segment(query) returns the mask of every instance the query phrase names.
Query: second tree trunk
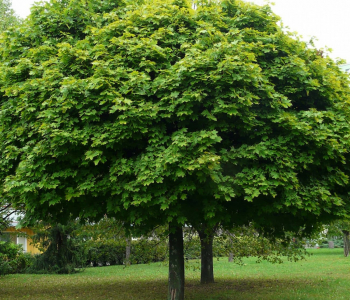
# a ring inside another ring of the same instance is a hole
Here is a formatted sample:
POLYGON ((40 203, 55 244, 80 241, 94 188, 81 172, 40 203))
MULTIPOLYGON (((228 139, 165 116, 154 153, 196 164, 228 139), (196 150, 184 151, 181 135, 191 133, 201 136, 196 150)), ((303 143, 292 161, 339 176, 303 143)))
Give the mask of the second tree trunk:
POLYGON ((343 234, 344 248, 344 256, 347 257, 348 257, 349 253, 349 231, 345 230, 342 230, 343 234))
POLYGON ((128 237, 126 239, 126 250, 125 261, 125 265, 128 266, 132 263, 130 262, 131 248, 131 239, 132 238, 128 237))
POLYGON ((201 283, 203 284, 212 283, 214 282, 213 261, 213 231, 209 231, 206 229, 202 230, 198 230, 198 231, 200 237, 201 245, 201 283))

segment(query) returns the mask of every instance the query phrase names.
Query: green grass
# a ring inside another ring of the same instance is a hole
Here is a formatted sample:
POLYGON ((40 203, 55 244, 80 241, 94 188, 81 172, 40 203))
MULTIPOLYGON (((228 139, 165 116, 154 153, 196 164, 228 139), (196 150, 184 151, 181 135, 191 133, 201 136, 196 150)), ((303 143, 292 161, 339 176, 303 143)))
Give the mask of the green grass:
MULTIPOLYGON (((306 299, 350 299, 350 258, 342 257, 342 249, 311 249, 312 256, 303 261, 295 263, 287 262, 276 265, 265 262, 256 265, 254 257, 245 260, 245 266, 240 266, 227 262, 227 258, 216 261, 214 267, 216 283, 204 286, 199 284, 200 271, 186 270, 186 279, 185 296, 186 300, 196 300, 265 299, 306 299)), ((156 263, 149 265, 134 265, 128 268, 121 266, 114 266, 94 268, 89 268, 84 272, 71 275, 11 275, 0 278, 0 299, 18 299, 49 300, 53 299, 130 300, 166 300, 167 288, 167 266, 156 263)))

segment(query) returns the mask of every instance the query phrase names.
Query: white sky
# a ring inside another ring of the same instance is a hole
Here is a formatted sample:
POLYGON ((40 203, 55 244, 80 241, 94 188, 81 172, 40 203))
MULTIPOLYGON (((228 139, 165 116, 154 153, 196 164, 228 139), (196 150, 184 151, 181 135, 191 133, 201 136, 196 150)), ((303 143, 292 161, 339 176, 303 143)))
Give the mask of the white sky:
MULTIPOLYGON (((289 27, 291 31, 296 31, 303 36, 303 40, 309 40, 311 36, 317 37, 318 41, 315 45, 319 48, 329 47, 333 49, 332 58, 339 57, 345 59, 350 63, 350 0, 273 0, 274 4, 273 11, 282 18, 284 25, 289 27)), ((13 8, 19 16, 26 17, 30 12, 30 8, 33 3, 39 1, 33 0, 12 0, 13 8)), ((249 1, 261 5, 267 2, 264 0, 251 0, 249 1)))

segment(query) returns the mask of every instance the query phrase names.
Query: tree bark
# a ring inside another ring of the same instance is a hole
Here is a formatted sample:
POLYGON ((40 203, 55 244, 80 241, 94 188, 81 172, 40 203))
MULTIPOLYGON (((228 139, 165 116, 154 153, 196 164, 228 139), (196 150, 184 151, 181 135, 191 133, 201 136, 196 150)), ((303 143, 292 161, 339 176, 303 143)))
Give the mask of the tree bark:
MULTIPOLYGON (((233 262, 233 258, 234 256, 233 252, 229 252, 228 262, 233 262)), ((228 240, 229 238, 231 249, 233 245, 233 243, 232 238, 230 233, 228 231, 228 240)))
POLYGON ((201 284, 205 284, 212 283, 214 282, 213 261, 213 239, 214 237, 213 230, 209 230, 205 228, 203 229, 198 231, 200 237, 201 245, 201 284))
POLYGON ((169 269, 168 296, 167 300, 184 300, 184 284, 185 280, 184 269, 184 263, 183 240, 183 234, 182 227, 177 224, 169 224, 169 232, 170 230, 169 239, 169 269))
POLYGON ((128 237, 126 239, 126 251, 125 255, 126 253, 125 260, 125 265, 128 266, 132 263, 130 263, 131 245, 131 239, 132 238, 128 237))
POLYGON ((342 230, 343 234, 344 248, 344 256, 347 257, 349 256, 349 247, 350 249, 349 240, 349 231, 345 230, 342 230))
POLYGON ((233 253, 231 252, 229 253, 228 262, 233 262, 233 253))

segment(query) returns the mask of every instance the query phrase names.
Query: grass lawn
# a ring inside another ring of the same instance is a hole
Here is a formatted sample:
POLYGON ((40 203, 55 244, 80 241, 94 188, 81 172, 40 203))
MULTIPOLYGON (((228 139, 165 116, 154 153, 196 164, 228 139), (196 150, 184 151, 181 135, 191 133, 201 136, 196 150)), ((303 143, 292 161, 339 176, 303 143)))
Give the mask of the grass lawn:
MULTIPOLYGON (((256 265, 254 257, 245 260, 245 266, 240 266, 227 262, 227 258, 214 262, 214 272, 216 283, 204 286, 199 285, 200 271, 186 270, 186 279, 185 296, 186 300, 196 300, 265 299, 306 299, 350 299, 350 258, 343 257, 342 249, 316 249, 310 251, 313 255, 305 261, 295 263, 287 262, 278 265, 274 265, 264 262, 256 265)), ((159 263, 148 265, 134 265, 130 267, 116 266, 89 268, 81 273, 70 275, 11 275, 0 278, 0 299, 19 299, 48 300, 53 299, 130 300, 165 300, 167 293, 167 266, 159 263)))

